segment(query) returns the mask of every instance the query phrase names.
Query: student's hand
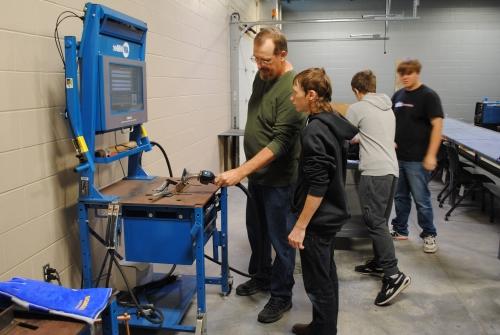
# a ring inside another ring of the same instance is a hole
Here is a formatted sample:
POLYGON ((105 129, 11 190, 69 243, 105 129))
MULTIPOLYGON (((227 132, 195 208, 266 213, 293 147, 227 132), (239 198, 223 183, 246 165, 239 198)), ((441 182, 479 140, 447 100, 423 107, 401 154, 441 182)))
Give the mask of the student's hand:
POLYGON ((237 184, 245 177, 241 171, 237 168, 235 169, 229 170, 225 172, 224 172, 217 176, 214 182, 216 185, 220 187, 225 186, 233 186, 237 184))
POLYGON ((352 138, 349 142, 351 144, 359 144, 360 142, 359 135, 356 135, 356 136, 352 138))
POLYGON ((291 247, 292 247, 296 249, 304 249, 303 243, 305 236, 305 229, 295 225, 288 237, 288 241, 291 247))
POLYGON ((433 171, 437 166, 437 160, 435 156, 431 155, 426 155, 422 163, 425 170, 429 171, 433 171))

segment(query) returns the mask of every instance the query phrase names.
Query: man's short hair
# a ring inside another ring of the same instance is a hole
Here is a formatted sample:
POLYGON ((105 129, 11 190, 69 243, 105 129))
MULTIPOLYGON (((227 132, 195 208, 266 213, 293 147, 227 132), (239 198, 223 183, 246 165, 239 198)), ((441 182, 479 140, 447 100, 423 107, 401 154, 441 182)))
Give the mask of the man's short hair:
POLYGON ((254 39, 254 44, 258 46, 262 45, 266 39, 272 39, 275 46, 274 53, 272 54, 276 55, 283 51, 288 51, 287 46, 287 40, 284 34, 278 28, 272 27, 266 27, 261 29, 254 39))
POLYGON ((421 70, 422 66, 420 62, 416 59, 407 59, 409 60, 405 60, 400 63, 399 64, 397 68, 397 73, 400 75, 415 73, 419 74, 421 70))
POLYGON ((353 90, 355 89, 359 91, 359 92, 363 94, 372 93, 376 93, 376 77, 374 73, 370 70, 366 70, 358 72, 354 75, 351 81, 351 86, 353 90))

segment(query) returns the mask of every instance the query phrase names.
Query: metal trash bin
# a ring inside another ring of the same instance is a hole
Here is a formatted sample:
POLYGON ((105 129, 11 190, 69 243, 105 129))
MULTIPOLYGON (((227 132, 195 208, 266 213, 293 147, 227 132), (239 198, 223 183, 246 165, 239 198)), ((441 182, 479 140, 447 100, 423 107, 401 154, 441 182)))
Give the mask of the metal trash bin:
POLYGON ((219 154, 220 172, 222 172, 238 167, 240 163, 239 157, 240 153, 239 149, 240 145, 239 146, 240 137, 244 135, 244 129, 230 129, 218 135, 219 154))

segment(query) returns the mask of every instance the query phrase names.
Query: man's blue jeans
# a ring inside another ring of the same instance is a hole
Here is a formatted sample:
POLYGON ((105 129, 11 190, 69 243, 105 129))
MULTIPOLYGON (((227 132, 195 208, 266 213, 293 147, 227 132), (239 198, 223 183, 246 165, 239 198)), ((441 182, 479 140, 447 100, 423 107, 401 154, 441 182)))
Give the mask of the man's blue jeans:
POLYGON ((431 173, 423 168, 422 162, 417 162, 399 161, 399 177, 394 202, 395 202, 396 216, 392 221, 393 230, 398 233, 406 236, 409 234, 408 225, 408 219, 411 209, 411 196, 416 204, 418 224, 423 230, 419 237, 434 236, 438 235, 433 220, 433 211, 431 201, 431 195, 428 186, 431 173))
POLYGON ((249 272, 257 279, 270 284, 271 296, 287 299, 291 299, 294 282, 293 274, 295 263, 295 251, 288 243, 288 235, 291 231, 295 223, 295 218, 291 211, 292 186, 281 187, 263 186, 249 181, 249 192, 254 202, 255 206, 247 200, 246 219, 247 232, 252 252, 249 264, 249 272), (277 252, 273 263, 271 246, 277 252))

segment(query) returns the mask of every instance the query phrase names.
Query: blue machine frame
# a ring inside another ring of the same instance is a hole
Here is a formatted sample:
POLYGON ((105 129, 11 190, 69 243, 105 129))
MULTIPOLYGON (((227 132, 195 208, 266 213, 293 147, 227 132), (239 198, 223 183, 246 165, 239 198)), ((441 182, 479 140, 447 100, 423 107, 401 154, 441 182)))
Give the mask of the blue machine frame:
MULTIPOLYGON (((89 211, 98 208, 105 208, 112 202, 121 201, 118 195, 103 194, 95 185, 94 174, 97 164, 108 164, 128 156, 128 171, 126 180, 151 181, 158 177, 148 176, 141 166, 141 155, 152 148, 142 123, 146 119, 131 125, 130 140, 137 142, 137 147, 117 154, 111 157, 96 157, 96 136, 109 131, 114 131, 103 120, 105 111, 104 98, 105 89, 103 85, 104 71, 103 60, 111 57, 133 63, 144 64, 145 56, 147 27, 146 23, 98 4, 86 3, 85 14, 82 37, 79 43, 74 36, 65 36, 66 111, 80 163, 75 169, 80 175, 78 218, 82 263, 83 287, 93 287, 90 243, 89 238, 89 211)), ((223 187, 218 195, 207 206, 213 209, 208 214, 203 207, 183 208, 187 212, 186 219, 170 219, 176 228, 187 224, 188 233, 181 245, 191 245, 192 253, 187 258, 196 263, 196 276, 184 276, 168 290, 183 290, 178 306, 166 308, 160 306, 166 318, 161 325, 155 325, 144 319, 133 316, 129 324, 133 326, 191 332, 199 334, 203 332, 206 311, 205 284, 213 284, 220 285, 223 294, 229 294, 231 289, 229 278, 227 243, 227 191, 223 187), (220 277, 207 277, 205 273, 204 246, 211 237, 213 241, 214 258, 219 259, 220 246, 222 264, 220 277), (187 326, 180 323, 195 293, 197 297, 197 326, 187 326), (217 230, 217 209, 221 210, 221 229, 217 230)), ((140 243, 134 240, 133 233, 127 234, 127 229, 132 232, 137 222, 149 225, 160 231, 169 225, 158 225, 160 220, 148 218, 127 217, 123 215, 122 220, 125 229, 126 253, 132 258, 145 262, 186 263, 185 259, 165 256, 165 250, 158 250, 154 255, 141 253, 140 243)), ((111 321, 105 323, 104 333, 108 335, 118 335, 116 314, 127 310, 128 308, 112 304, 110 309, 111 321)), ((145 204, 142 208, 146 213, 156 207, 145 204)), ((175 239, 169 242, 175 249, 179 242, 175 239)), ((144 88, 144 113, 146 113, 146 92, 144 88)), ((137 238, 148 238, 153 236, 140 234, 137 238)), ((173 248, 166 248, 167 252, 171 252, 173 248)))

